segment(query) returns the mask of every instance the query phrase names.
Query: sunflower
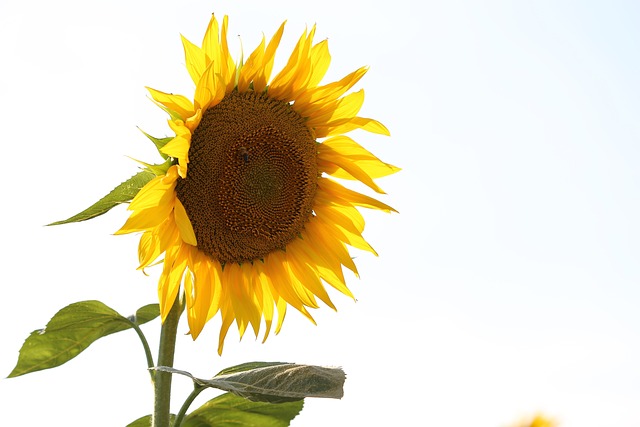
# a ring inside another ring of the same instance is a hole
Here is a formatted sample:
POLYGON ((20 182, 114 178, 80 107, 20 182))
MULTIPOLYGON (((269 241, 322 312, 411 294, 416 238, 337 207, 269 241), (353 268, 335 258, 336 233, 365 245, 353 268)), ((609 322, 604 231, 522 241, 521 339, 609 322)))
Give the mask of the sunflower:
POLYGON ((557 422, 552 419, 540 414, 533 416, 533 418, 524 420, 514 426, 515 427, 557 427, 557 422))
POLYGON ((265 342, 277 312, 275 332, 279 333, 289 304, 315 323, 308 309, 319 307, 318 299, 335 310, 324 284, 352 298, 343 274, 343 266, 359 275, 348 250, 349 246, 377 254, 363 238, 364 221, 357 206, 389 212, 395 209, 377 200, 344 187, 329 177, 358 180, 379 193, 384 193, 372 179, 395 173, 400 169, 383 162, 346 135, 349 131, 359 129, 388 136, 388 130, 376 120, 357 116, 365 98, 362 90, 345 95, 368 71, 364 66, 338 81, 320 85, 331 60, 326 40, 313 44, 315 27, 301 36, 284 68, 271 79, 274 57, 284 30, 284 22, 265 46, 265 38, 244 62, 232 60, 227 43, 228 20, 225 15, 221 26, 213 15, 200 48, 182 37, 187 69, 195 85, 194 100, 148 88, 153 101, 171 116, 168 122, 176 137, 155 140, 167 162, 153 171, 158 175, 140 190, 127 208, 133 212, 117 234, 142 232, 139 247, 140 270, 153 264, 164 254, 163 267, 158 288, 161 316, 164 321, 182 287, 184 291, 189 330, 195 340, 206 323, 220 311, 222 321, 218 350, 221 354, 225 337, 235 320, 241 338, 250 325, 257 337, 264 318, 265 342))

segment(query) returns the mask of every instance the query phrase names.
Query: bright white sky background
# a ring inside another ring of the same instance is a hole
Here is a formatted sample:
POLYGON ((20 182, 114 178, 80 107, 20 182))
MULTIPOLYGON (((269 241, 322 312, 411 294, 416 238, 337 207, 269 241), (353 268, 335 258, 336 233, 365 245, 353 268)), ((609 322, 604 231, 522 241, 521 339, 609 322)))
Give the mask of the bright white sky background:
MULTIPOLYGON (((239 33, 248 54, 264 32, 269 38, 285 18, 288 22, 278 59, 281 65, 306 25, 318 24, 316 40, 329 39, 333 62, 327 79, 334 80, 365 64, 372 68, 359 85, 368 96, 361 114, 379 119, 391 129, 392 138, 360 133, 356 139, 383 159, 405 170, 379 182, 389 194, 382 199, 402 212, 397 216, 368 211, 365 235, 381 256, 356 253, 361 279, 347 277, 358 303, 333 293, 338 312, 325 307, 315 312, 317 328, 291 309, 281 333, 262 344, 231 329, 222 358, 216 352, 219 319, 209 324, 197 342, 180 336, 175 366, 205 378, 225 367, 248 361, 282 361, 343 366, 348 375, 343 401, 310 399, 292 426, 365 425, 463 427, 500 427, 540 410, 559 419, 562 427, 640 426, 640 224, 640 3, 633 1, 278 1, 3 1, 0 5, 0 82, 3 152, 3 231, 0 375, 11 372, 24 339, 68 303, 97 298, 125 315, 156 300, 157 269, 149 278, 136 271, 137 236, 112 236, 127 217, 123 208, 86 223, 49 228, 42 225, 77 213, 138 170, 127 156, 155 162, 155 150, 135 126, 157 136, 170 135, 165 114, 151 103, 143 86, 191 96, 179 33, 199 44, 211 13, 230 15, 230 40, 237 53, 239 33)), ((107 337, 62 367, 0 382, 2 425, 122 426, 151 410, 152 392, 141 347, 133 331, 107 337)), ((175 396, 186 396, 192 386, 187 378, 175 378, 175 396)), ((159 322, 144 327, 156 349, 159 322)), ((215 396, 214 391, 201 394, 200 403, 215 396)))

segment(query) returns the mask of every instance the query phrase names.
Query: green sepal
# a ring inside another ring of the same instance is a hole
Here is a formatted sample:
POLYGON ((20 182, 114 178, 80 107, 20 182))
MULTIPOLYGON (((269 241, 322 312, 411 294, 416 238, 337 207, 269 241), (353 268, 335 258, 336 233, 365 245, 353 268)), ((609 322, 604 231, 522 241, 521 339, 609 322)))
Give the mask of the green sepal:
POLYGON ((167 158, 165 162, 158 164, 150 164, 133 158, 131 159, 144 166, 146 170, 152 173, 156 176, 165 175, 170 167, 174 164, 173 159, 167 158))
POLYGON ((169 156, 161 151, 162 148, 169 142, 175 138, 173 137, 157 138, 150 135, 144 131, 142 129, 138 128, 145 136, 153 142, 157 149, 160 155, 163 159, 167 159, 170 157, 169 156))
POLYGON ((152 100, 155 104, 169 115, 172 121, 183 120, 183 119, 180 114, 179 114, 175 111, 170 109, 162 104, 152 99, 152 100))
POLYGON ((190 373, 172 368, 160 366, 155 368, 156 370, 184 375, 190 377, 198 386, 215 388, 234 393, 251 401, 277 403, 300 400, 309 397, 334 398, 340 399, 344 396, 343 388, 346 376, 342 368, 336 368, 277 362, 251 362, 227 368, 209 380, 194 377, 190 373))
MULTIPOLYGON (((151 425, 152 415, 146 415, 134 421, 126 426, 127 427, 150 427, 151 425)), ((170 422, 173 423, 175 419, 176 415, 172 414, 170 414, 170 422)), ((184 422, 183 425, 184 427, 184 422)))
POLYGON ((84 301, 69 305, 56 313, 44 329, 34 330, 25 341, 20 351, 17 364, 7 378, 15 377, 29 373, 59 366, 74 358, 95 341, 105 336, 131 328, 135 325, 140 325, 148 322, 159 316, 159 304, 153 304, 142 307, 130 318, 124 317, 101 302, 97 301, 84 301))
POLYGON ((253 402, 230 393, 225 393, 207 402, 186 417, 180 427, 227 427, 250 426, 273 427, 287 427, 294 418, 299 414, 303 407, 303 400, 276 404, 261 402, 253 402))
POLYGON ((143 170, 117 186, 113 190, 100 200, 81 212, 65 220, 58 221, 48 224, 48 226, 65 224, 69 223, 85 221, 94 218, 107 212, 114 207, 120 204, 130 202, 144 186, 156 176, 154 173, 148 170, 143 170))

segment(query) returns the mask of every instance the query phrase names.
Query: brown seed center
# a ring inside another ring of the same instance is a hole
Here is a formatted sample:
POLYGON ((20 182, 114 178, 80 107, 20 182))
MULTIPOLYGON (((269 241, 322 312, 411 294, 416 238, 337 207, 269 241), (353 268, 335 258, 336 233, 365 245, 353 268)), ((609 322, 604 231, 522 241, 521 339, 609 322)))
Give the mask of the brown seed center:
POLYGON ((302 117, 292 109, 288 103, 272 99, 265 95, 248 92, 241 94, 234 91, 218 104, 205 112, 191 139, 187 177, 178 181, 176 188, 177 196, 184 205, 194 229, 199 249, 223 263, 239 263, 260 259, 275 250, 282 249, 299 234, 311 214, 318 176, 316 143, 302 117))

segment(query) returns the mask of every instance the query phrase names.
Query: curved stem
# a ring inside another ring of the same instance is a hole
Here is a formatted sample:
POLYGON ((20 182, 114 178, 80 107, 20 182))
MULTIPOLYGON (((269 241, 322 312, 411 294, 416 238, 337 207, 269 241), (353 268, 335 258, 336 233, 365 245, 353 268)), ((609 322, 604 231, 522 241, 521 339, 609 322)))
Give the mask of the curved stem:
MULTIPOLYGON (((177 330, 180 315, 184 308, 178 296, 162 325, 158 357, 158 366, 173 367, 177 330)), ((156 371, 154 375, 154 411, 152 419, 152 427, 170 427, 170 403, 172 374, 160 371, 156 371)))
MULTIPOLYGON (((147 360, 147 364, 149 369, 153 368, 155 366, 152 354, 148 343, 145 336, 139 326, 135 322, 131 322, 133 328, 136 332, 140 339, 144 348, 145 354, 147 360)), ((152 381, 154 378, 154 371, 149 370, 152 381)))
POLYGON ((184 402, 174 421, 173 427, 180 427, 181 424, 188 409, 191 404, 195 399, 206 387, 202 387, 194 384, 194 389, 184 402))

